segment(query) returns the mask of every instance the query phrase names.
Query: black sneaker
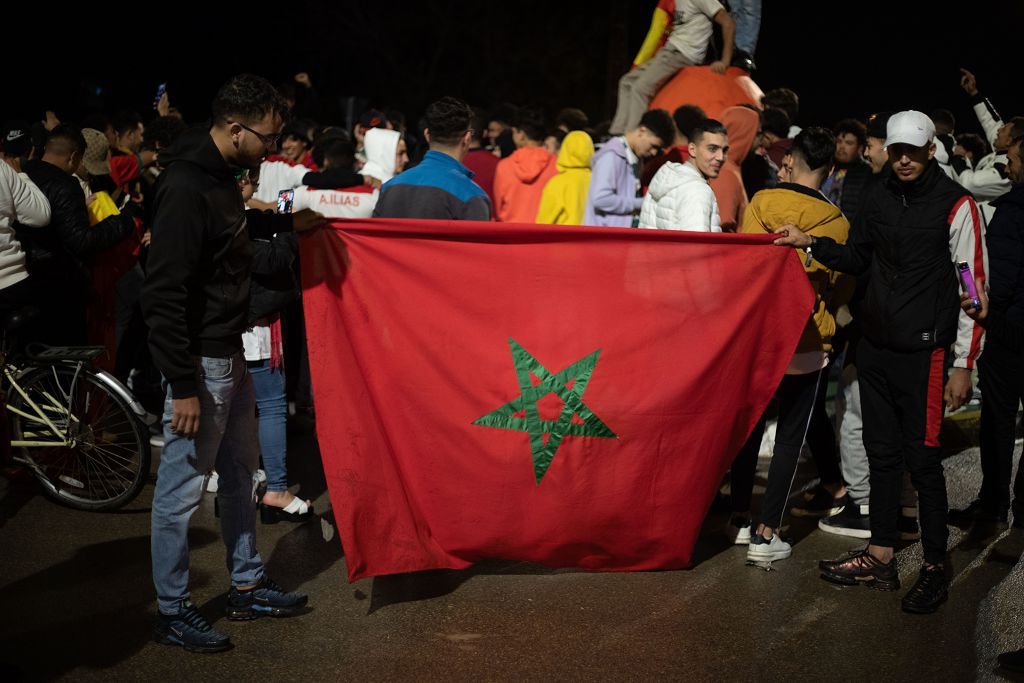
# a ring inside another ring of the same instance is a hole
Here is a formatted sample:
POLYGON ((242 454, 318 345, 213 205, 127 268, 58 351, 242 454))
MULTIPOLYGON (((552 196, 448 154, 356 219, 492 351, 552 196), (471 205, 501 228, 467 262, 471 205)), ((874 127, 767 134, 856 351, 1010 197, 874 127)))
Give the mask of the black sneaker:
POLYGON ((841 499, 836 501, 838 505, 833 509, 833 513, 819 520, 818 525, 819 529, 828 533, 855 538, 867 539, 871 537, 870 521, 867 505, 856 505, 847 494, 841 499))
POLYGON ((743 50, 736 49, 733 54, 731 65, 742 69, 749 73, 753 72, 756 68, 756 65, 751 55, 743 50))
POLYGON ((887 563, 882 562, 870 554, 866 549, 850 553, 846 558, 828 561, 824 560, 818 563, 822 578, 833 583, 851 586, 860 583, 876 590, 894 591, 899 589, 900 584, 895 557, 887 563))
POLYGON ((179 613, 172 615, 159 613, 154 630, 154 641, 161 644, 183 646, 187 651, 200 652, 218 652, 230 649, 232 645, 228 636, 213 629, 194 605, 189 600, 181 601, 179 613))
POLYGON ((948 598, 948 581, 944 567, 940 565, 932 568, 923 567, 915 584, 902 599, 902 608, 905 612, 917 614, 929 614, 935 612, 938 608, 948 598))
POLYGON ((828 515, 837 504, 837 502, 833 495, 822 486, 818 485, 812 489, 803 493, 800 502, 793 506, 790 510, 791 514, 797 517, 820 517, 828 515))
POLYGON ((976 499, 969 504, 967 508, 949 511, 949 522, 958 526, 965 526, 976 522, 993 523, 1000 525, 1007 525, 1008 515, 1006 510, 1001 511, 997 508, 980 499, 976 499))
POLYGON ((1003 653, 998 656, 998 665, 1005 670, 1018 673, 1024 673, 1024 649, 1003 653))
POLYGON ((231 620, 251 620, 261 616, 281 617, 294 615, 307 604, 308 596, 300 593, 287 593, 271 579, 265 575, 255 588, 243 591, 232 586, 229 592, 227 605, 225 609, 227 618, 231 620))

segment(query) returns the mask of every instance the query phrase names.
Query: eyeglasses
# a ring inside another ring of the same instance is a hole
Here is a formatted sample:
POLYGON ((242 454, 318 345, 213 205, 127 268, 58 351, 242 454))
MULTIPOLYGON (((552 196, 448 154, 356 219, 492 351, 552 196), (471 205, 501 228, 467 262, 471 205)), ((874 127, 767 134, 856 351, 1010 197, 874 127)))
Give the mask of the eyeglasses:
POLYGON ((227 123, 236 123, 242 128, 258 137, 265 147, 269 148, 278 146, 280 140, 282 136, 282 133, 274 134, 263 134, 244 124, 239 121, 231 121, 227 123))

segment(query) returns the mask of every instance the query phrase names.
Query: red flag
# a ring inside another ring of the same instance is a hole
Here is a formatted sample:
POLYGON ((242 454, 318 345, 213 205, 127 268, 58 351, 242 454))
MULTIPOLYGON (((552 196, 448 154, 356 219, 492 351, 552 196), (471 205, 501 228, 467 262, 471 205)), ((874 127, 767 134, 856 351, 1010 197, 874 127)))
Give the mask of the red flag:
POLYGON ((493 557, 602 570, 670 569, 687 566, 704 515, 725 471, 770 398, 789 361, 811 310, 812 294, 795 252, 770 246, 771 236, 705 234, 648 230, 409 220, 340 221, 301 240, 305 312, 320 448, 350 579, 433 568, 463 568, 483 558, 493 557))

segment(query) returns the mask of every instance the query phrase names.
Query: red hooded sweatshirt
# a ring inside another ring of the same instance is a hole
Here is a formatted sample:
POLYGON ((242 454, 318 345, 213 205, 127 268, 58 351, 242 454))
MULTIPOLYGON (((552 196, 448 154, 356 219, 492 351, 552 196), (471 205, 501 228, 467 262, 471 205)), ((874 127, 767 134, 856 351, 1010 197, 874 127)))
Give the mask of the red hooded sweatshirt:
POLYGON ((557 174, 557 158, 543 147, 521 147, 507 158, 500 161, 496 170, 494 180, 495 215, 498 221, 525 223, 535 223, 543 189, 548 180, 557 174))

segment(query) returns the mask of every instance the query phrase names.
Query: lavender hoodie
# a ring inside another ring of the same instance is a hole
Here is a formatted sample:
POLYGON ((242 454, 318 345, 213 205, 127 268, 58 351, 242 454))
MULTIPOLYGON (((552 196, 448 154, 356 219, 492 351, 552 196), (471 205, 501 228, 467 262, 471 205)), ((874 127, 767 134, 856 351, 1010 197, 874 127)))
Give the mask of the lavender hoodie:
POLYGON ((595 156, 593 160, 591 180, 585 208, 584 224, 594 226, 631 227, 634 211, 638 211, 642 205, 643 199, 637 196, 637 178, 627 158, 624 139, 620 137, 615 137, 605 143, 595 156))

